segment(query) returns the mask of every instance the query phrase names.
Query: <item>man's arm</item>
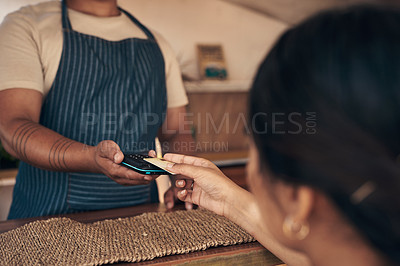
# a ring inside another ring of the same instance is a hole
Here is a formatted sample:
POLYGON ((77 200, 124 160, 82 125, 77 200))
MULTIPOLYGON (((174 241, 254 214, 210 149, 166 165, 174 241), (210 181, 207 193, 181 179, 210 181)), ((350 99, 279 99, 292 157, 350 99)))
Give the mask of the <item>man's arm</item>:
POLYGON ((79 143, 64 137, 59 134, 44 127, 38 124, 42 102, 42 94, 34 90, 26 89, 8 89, 0 92, 0 138, 4 147, 10 154, 19 159, 38 167, 50 170, 95 171, 94 162, 89 162, 88 159, 93 157, 93 147, 86 147, 79 143), (76 156, 69 156, 71 152, 75 151, 76 156))
POLYGON ((123 155, 116 143, 112 141, 102 141, 96 147, 83 144, 65 137, 39 124, 40 112, 42 104, 42 94, 36 90, 15 88, 0 91, 0 139, 7 152, 19 159, 32 165, 43 169, 55 171, 88 172, 104 173, 118 183, 126 185, 131 185, 144 184, 149 182, 144 176, 119 165, 123 159, 123 155))

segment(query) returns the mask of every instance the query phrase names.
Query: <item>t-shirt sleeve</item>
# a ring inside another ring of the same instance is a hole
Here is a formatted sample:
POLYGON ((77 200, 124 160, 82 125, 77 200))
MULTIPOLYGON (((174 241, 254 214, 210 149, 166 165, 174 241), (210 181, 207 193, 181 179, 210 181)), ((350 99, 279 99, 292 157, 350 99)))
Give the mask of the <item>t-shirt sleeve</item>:
POLYGON ((28 16, 21 14, 21 11, 17 11, 6 16, 0 27, 0 90, 15 88, 20 88, 33 89, 43 93, 43 73, 42 66, 39 54, 38 43, 38 33, 34 26, 33 20, 28 16))
POLYGON ((168 108, 184 106, 188 104, 188 100, 185 89, 183 83, 181 73, 178 62, 174 53, 172 49, 168 43, 161 35, 156 32, 152 31, 158 43, 163 54, 165 63, 166 79, 167 94, 168 104, 168 108))

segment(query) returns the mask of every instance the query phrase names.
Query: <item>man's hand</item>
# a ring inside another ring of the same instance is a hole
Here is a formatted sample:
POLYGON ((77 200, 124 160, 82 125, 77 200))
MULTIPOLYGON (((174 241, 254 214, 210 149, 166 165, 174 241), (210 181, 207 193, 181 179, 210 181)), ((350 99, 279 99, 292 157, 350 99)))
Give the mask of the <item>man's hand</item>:
POLYGON ((125 167, 120 165, 123 160, 124 156, 119 147, 114 141, 106 140, 101 142, 96 146, 94 154, 94 160, 96 164, 98 171, 104 174, 119 184, 124 185, 141 185, 148 184, 158 176, 144 175, 136 172, 125 167))

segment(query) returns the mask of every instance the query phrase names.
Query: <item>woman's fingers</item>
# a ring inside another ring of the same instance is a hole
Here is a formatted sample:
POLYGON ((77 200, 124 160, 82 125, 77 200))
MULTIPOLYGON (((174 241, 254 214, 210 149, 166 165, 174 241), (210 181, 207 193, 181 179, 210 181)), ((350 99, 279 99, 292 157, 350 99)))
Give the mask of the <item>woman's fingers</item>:
POLYGON ((185 202, 185 209, 188 210, 192 210, 193 208, 193 203, 189 202, 185 202))
POLYGON ((178 199, 185 202, 185 208, 186 210, 190 210, 193 209, 193 203, 189 201, 186 198, 187 194, 193 192, 192 184, 194 184, 194 181, 190 180, 176 180, 175 185, 178 189, 183 189, 179 191, 178 190, 177 195, 178 199))
POLYGON ((187 179, 192 179, 197 180, 195 179, 200 179, 205 176, 209 175, 211 170, 209 168, 205 168, 200 166, 196 166, 187 164, 168 164, 167 166, 167 170, 169 170, 174 173, 183 175, 187 179))
POLYGON ((184 180, 176 180, 175 184, 177 188, 184 188, 186 184, 186 181, 184 180))
POLYGON ((175 204, 174 189, 172 185, 165 193, 164 196, 164 202, 166 205, 167 209, 172 209, 174 206, 175 204))
POLYGON ((191 165, 200 166, 208 168, 217 168, 213 163, 206 159, 197 157, 178 154, 167 153, 164 156, 165 159, 172 162, 182 164, 187 164, 191 165))
POLYGON ((194 182, 195 181, 189 180, 178 179, 177 181, 176 179, 175 185, 177 188, 182 189, 182 188, 186 189, 193 190, 194 182))
POLYGON ((184 190, 179 191, 177 194, 178 199, 185 202, 193 203, 192 200, 192 192, 190 192, 186 189, 182 189, 184 190))
POLYGON ((177 163, 180 163, 193 164, 192 162, 196 159, 198 158, 190 156, 189 156, 181 154, 176 154, 168 153, 164 155, 164 158, 169 161, 177 163))

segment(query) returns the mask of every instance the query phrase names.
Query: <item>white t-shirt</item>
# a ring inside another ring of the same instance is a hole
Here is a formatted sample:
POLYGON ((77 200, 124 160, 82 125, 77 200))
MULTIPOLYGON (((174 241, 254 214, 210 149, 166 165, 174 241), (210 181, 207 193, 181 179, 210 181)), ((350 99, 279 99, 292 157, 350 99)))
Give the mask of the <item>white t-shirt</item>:
MULTIPOLYGON (((63 44, 63 38, 61 16, 61 1, 51 1, 24 7, 17 11, 6 16, 0 27, 0 90, 19 88, 34 89, 46 96, 52 85, 56 75, 61 57, 63 44)), ((130 38, 147 38, 144 32, 122 12, 119 16, 111 17, 98 17, 67 9, 73 30, 86 34, 96 36, 107 40, 114 41, 130 38)), ((182 80, 178 62, 170 46, 160 34, 152 31, 164 56, 165 65, 168 107, 177 107, 186 105, 188 101, 182 80)))

